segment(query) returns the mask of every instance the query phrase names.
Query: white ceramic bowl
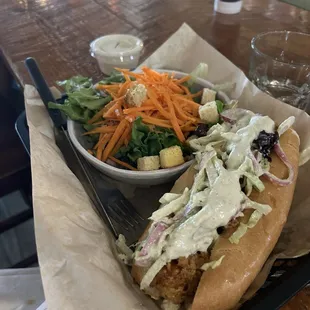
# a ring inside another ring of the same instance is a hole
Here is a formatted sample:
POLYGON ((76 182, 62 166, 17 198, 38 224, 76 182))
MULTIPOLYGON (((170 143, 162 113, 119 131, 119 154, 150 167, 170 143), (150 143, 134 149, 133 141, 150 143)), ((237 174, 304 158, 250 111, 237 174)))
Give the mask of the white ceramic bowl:
MULTIPOLYGON (((157 170, 155 171, 131 171, 114 167, 99 160, 87 152, 87 149, 91 147, 85 136, 81 136, 85 132, 81 124, 68 119, 67 126, 69 135, 74 145, 80 154, 92 165, 104 174, 112 178, 122 182, 139 185, 155 185, 164 183, 175 180, 192 164, 193 160, 187 162, 179 166, 171 168, 157 170)), ((214 84, 202 79, 197 79, 196 86, 201 89, 204 88, 212 88, 214 84)), ((158 70, 156 71, 170 73, 174 72, 176 78, 181 78, 189 74, 168 70, 158 70)), ((227 95, 222 92, 218 92, 218 98, 225 103, 229 102, 227 95)))

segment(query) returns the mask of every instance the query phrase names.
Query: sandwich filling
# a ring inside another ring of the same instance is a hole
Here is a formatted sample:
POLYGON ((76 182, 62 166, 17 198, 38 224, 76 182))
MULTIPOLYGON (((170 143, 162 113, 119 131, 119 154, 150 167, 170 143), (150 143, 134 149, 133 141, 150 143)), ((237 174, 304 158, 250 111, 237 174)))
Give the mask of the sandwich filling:
MULTIPOLYGON (((219 236, 219 228, 227 226, 231 221, 243 215, 242 211, 247 208, 254 209, 248 223, 240 225, 230 239, 231 243, 238 243, 248 228, 254 227, 262 216, 268 214, 271 210, 270 206, 251 201, 248 197, 253 189, 262 192, 265 186, 259 177, 263 175, 279 185, 289 185, 293 179, 293 170, 278 142, 279 136, 285 132, 293 123, 294 119, 290 118, 282 123, 276 132, 274 121, 267 116, 257 115, 249 111, 241 109, 231 109, 222 115, 223 123, 212 126, 204 137, 192 137, 188 142, 195 151, 196 167, 197 172, 191 189, 185 188, 181 194, 167 193, 160 199, 161 207, 151 215, 152 224, 149 229, 147 238, 137 246, 134 256, 135 264, 148 268, 140 284, 142 291, 150 288, 154 279, 163 267, 177 259, 191 259, 195 255, 208 252, 219 236), (287 166, 289 171, 287 179, 283 180, 278 179, 269 172, 270 150, 275 150, 278 155, 287 166)), ((216 264, 200 264, 199 268, 205 269, 218 266, 226 257, 222 257, 216 264)))

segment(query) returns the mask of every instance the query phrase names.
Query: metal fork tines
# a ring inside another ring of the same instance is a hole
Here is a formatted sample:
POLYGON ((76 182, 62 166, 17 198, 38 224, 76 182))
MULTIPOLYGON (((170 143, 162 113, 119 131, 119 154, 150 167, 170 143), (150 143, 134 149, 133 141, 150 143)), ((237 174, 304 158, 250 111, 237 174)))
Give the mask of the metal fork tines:
POLYGON ((82 157, 78 154, 67 135, 67 131, 61 131, 55 130, 55 136, 57 145, 61 148, 63 154, 71 170, 76 174, 93 203, 93 205, 98 214, 106 223, 117 239, 119 234, 123 234, 130 244, 136 242, 146 225, 146 221, 141 216, 135 209, 133 205, 124 197, 122 193, 108 182, 107 177, 103 176, 95 169, 82 157))
POLYGON ((108 212, 112 218, 120 224, 124 229, 128 231, 130 229, 135 229, 137 225, 140 225, 144 220, 135 210, 131 203, 127 200, 119 199, 114 199, 117 197, 113 196, 112 195, 108 202, 107 206, 108 208, 108 212))
MULTIPOLYGON (((100 202, 95 204, 95 208, 104 208, 106 213, 112 222, 113 230, 116 231, 117 235, 122 234, 125 236, 129 244, 135 243, 137 241, 147 225, 148 221, 141 216, 130 202, 129 200, 125 198, 119 190, 111 186, 111 182, 108 182, 106 176, 104 176, 91 166, 82 157, 81 159, 84 167, 90 177, 92 184, 100 202)), ((102 214, 102 210, 99 210, 102 214)))

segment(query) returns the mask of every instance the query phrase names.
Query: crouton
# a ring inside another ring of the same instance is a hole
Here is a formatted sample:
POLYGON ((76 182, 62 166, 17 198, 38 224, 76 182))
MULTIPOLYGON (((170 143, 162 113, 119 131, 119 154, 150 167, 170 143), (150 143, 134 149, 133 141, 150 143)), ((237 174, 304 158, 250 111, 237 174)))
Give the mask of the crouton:
POLYGON ((209 102, 217 100, 216 99, 216 91, 206 88, 205 89, 204 87, 202 96, 201 100, 201 104, 203 105, 209 102))
POLYGON ((211 101, 199 107, 199 115, 201 119, 204 123, 210 124, 214 124, 218 122, 219 120, 219 113, 218 113, 216 101, 211 101))
POLYGON ((184 160, 181 148, 179 147, 181 146, 171 146, 173 147, 166 148, 160 151, 160 164, 162 168, 168 168, 180 165, 184 163, 184 160))
POLYGON ((143 171, 147 171, 156 170, 160 168, 160 161, 159 156, 144 156, 146 157, 138 158, 137 162, 137 166, 138 170, 143 171))

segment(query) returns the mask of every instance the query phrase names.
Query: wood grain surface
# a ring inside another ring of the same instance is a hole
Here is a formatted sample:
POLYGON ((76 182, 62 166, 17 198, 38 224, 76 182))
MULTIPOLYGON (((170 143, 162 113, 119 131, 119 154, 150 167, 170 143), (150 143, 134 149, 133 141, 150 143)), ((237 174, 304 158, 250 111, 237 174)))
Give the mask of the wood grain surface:
MULTIPOLYGON (((310 33, 310 13, 290 5, 273 0, 245 0, 241 14, 233 15, 215 14, 213 10, 213 1, 209 0, 1 0, 0 15, 0 44, 4 56, 12 72, 21 84, 29 83, 30 79, 25 69, 23 62, 25 58, 31 56, 36 58, 44 75, 51 85, 57 80, 64 79, 76 74, 91 76, 96 80, 102 76, 95 61, 89 54, 89 43, 99 36, 111 33, 127 33, 139 36, 145 43, 144 59, 148 56, 174 32, 178 29, 183 22, 187 22, 196 32, 246 73, 248 73, 248 66, 250 51, 250 42, 252 37, 261 32, 273 30, 290 30, 306 32, 310 33)), ((304 289, 287 304, 283 309, 301 310, 310 309, 310 289, 304 289)))

